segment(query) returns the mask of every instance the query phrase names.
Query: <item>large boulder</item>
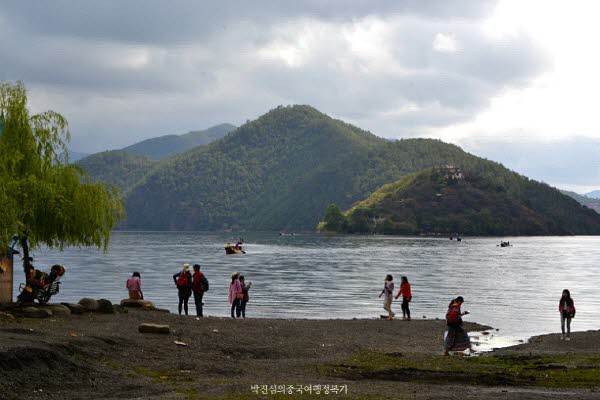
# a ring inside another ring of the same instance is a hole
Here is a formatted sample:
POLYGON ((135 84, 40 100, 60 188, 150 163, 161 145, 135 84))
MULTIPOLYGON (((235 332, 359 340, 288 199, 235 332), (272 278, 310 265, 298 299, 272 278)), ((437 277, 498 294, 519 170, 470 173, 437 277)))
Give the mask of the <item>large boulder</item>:
POLYGON ((79 315, 83 314, 87 312, 87 309, 83 306, 79 304, 71 303, 62 303, 60 304, 66 307, 70 310, 71 314, 78 315, 79 315))
POLYGON ((8 313, 4 312, 0 312, 0 323, 11 323, 16 321, 16 318, 12 315, 8 313))
POLYGON ((112 302, 106 299, 101 299, 97 301, 98 305, 98 312, 106 314, 113 314, 115 313, 112 302))
POLYGON ((79 304, 85 308, 88 311, 94 312, 98 310, 99 305, 97 300, 89 298, 82 298, 79 302, 79 304))
POLYGON ((150 323, 145 323, 139 325, 138 329, 140 333, 146 333, 165 334, 169 334, 170 332, 170 327, 167 325, 162 325, 150 323))
POLYGON ((124 307, 137 308, 155 308, 155 304, 150 301, 146 300, 141 300, 123 299, 120 303, 120 305, 124 307))
POLYGON ((52 312, 53 316, 62 316, 66 317, 71 315, 71 312, 69 308, 63 305, 59 304, 53 304, 51 305, 47 305, 45 308, 50 310, 52 312))
POLYGON ((20 315, 27 318, 45 318, 50 317, 53 315, 52 311, 46 308, 28 307, 24 307, 26 308, 19 309, 15 311, 20 315))

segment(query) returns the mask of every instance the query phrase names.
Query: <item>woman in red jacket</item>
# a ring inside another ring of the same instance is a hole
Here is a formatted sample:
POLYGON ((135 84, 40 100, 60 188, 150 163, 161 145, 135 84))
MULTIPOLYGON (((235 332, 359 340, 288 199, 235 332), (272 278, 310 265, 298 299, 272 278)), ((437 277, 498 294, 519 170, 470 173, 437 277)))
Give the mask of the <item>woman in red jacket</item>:
POLYGON ((561 340, 570 340, 570 328, 571 320, 575 315, 575 309, 573 300, 570 295, 570 291, 567 289, 563 290, 561 299, 560 299, 558 308, 561 316, 561 329, 562 333, 561 340), (566 320, 567 331, 566 338, 565 335, 565 322, 566 320))
POLYGON ((402 295, 402 303, 401 307, 403 314, 403 320, 411 320, 410 313, 409 304, 412 298, 411 291, 411 287, 406 276, 401 276, 401 284, 399 292, 396 296, 396 301, 402 295))

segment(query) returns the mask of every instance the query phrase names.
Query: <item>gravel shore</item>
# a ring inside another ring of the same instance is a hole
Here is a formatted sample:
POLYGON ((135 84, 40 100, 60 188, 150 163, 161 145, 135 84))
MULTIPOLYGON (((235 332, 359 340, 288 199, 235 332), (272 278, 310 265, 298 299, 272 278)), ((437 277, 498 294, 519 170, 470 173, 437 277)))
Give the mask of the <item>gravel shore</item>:
MULTIPOLYGON (((34 319, 24 318, 11 322, 0 322, 0 399, 103 399, 302 398, 316 394, 262 394, 253 392, 252 387, 271 385, 303 386, 334 385, 347 387, 347 393, 317 395, 333 398, 361 399, 396 398, 476 398, 485 399, 600 398, 593 388, 559 388, 497 383, 478 384, 477 380, 455 379, 458 375, 446 374, 441 378, 430 374, 430 368, 417 375, 407 373, 408 369, 384 375, 350 375, 336 367, 350 368, 349 361, 358 354, 377 354, 411 360, 445 360, 441 355, 445 322, 440 320, 333 320, 233 319, 184 317, 156 311, 131 310, 126 314, 105 315, 92 313, 58 318, 34 319), (172 332, 167 335, 138 333, 140 323, 168 324, 172 332)), ((528 343, 486 354, 484 357, 580 354, 600 356, 600 332, 576 332, 570 342, 559 341, 558 335, 547 335, 534 338, 528 343)), ((486 328, 476 324, 465 323, 466 330, 477 331, 486 328)))

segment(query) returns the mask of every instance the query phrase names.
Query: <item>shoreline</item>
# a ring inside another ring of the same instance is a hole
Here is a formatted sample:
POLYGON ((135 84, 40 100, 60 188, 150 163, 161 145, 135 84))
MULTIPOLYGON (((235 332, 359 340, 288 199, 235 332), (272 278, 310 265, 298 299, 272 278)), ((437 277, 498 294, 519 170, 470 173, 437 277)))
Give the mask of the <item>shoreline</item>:
MULTIPOLYGON (((92 393, 94 398, 194 399, 223 398, 228 399, 301 398, 307 394, 255 394, 249 389, 254 385, 347 385, 346 399, 373 399, 385 397, 435 398, 532 399, 571 396, 578 398, 594 398, 593 387, 600 387, 600 331, 574 333, 572 342, 560 342, 555 334, 533 337, 530 343, 481 353, 479 357, 442 357, 444 320, 389 321, 373 319, 269 319, 257 318, 238 320, 222 317, 183 317, 163 312, 129 309, 129 313, 119 314, 90 313, 41 319, 21 318, 15 321, 0 321, 0 368, 4 372, 0 384, 0 399, 18 399, 34 390, 38 399, 85 399, 92 393), (557 387, 555 381, 545 383, 543 376, 547 364, 551 374, 564 372, 555 366, 562 363, 574 373, 595 373, 580 385, 559 380, 565 387, 557 387), (165 335, 137 332, 140 323, 168 324, 171 332, 165 335), (530 380, 524 380, 510 372, 525 362, 532 363, 522 373, 533 374, 530 380), (577 364, 572 367, 563 357, 568 352, 577 364)), ((465 321, 465 329, 472 333, 489 327, 465 321)))

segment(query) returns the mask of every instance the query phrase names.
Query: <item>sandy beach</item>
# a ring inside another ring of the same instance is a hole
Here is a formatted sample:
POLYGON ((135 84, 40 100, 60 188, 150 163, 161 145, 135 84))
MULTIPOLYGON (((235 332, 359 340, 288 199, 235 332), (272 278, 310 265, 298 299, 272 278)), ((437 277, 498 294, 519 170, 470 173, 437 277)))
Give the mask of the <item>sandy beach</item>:
MULTIPOLYGON (((162 312, 131 309, 125 314, 106 315, 94 313, 41 319, 19 318, 15 321, 0 322, 0 399, 193 399, 216 398, 232 399, 307 398, 316 397, 358 399, 398 398, 417 399, 436 398, 523 399, 562 398, 584 399, 600 398, 600 331, 576 332, 570 342, 559 341, 559 334, 534 337, 529 343, 484 354, 480 357, 441 357, 445 322, 441 320, 301 320, 257 319, 235 320, 211 317, 184 317, 162 312), (171 334, 144 334, 137 332, 140 323, 169 324, 171 334), (300 393, 300 387, 314 389, 317 385, 335 387, 344 393, 300 393), (271 393, 272 385, 286 385, 286 393, 271 393)), ((468 331, 484 329, 479 324, 465 323, 468 331)))

